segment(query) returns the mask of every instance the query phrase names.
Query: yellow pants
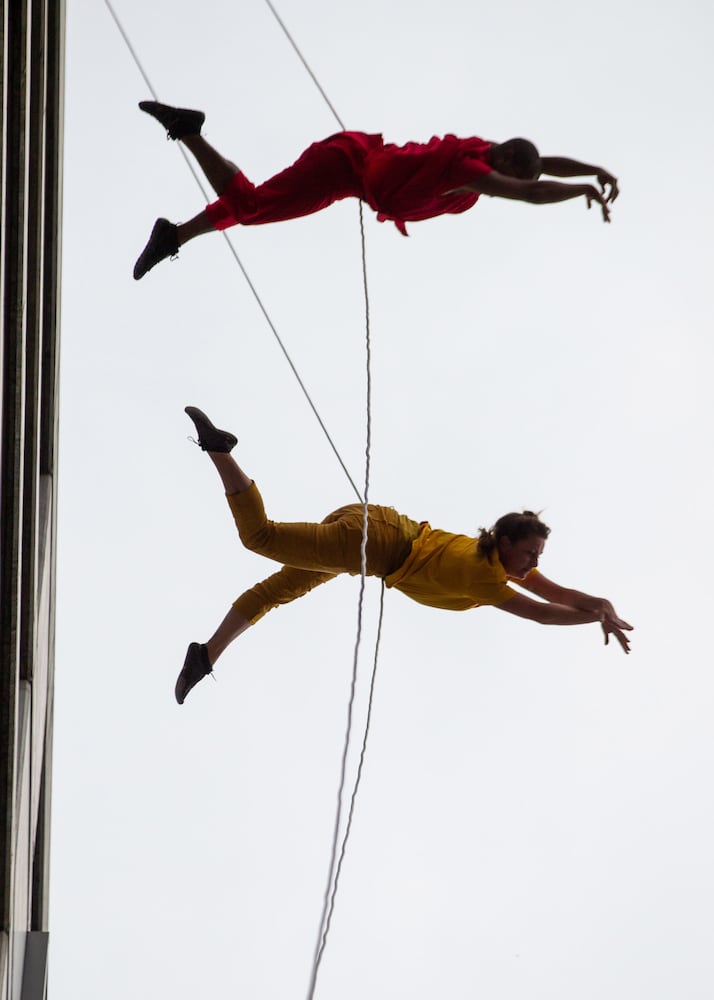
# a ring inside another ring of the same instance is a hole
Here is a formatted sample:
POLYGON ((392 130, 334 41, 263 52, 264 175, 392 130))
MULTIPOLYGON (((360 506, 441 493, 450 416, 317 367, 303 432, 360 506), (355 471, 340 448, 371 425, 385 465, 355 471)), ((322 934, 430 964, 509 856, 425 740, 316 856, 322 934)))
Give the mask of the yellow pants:
MULTIPOLYGON (((358 503, 345 506, 331 513, 320 523, 289 523, 273 522, 267 518, 260 493, 254 482, 248 490, 227 497, 241 540, 246 548, 284 564, 282 569, 245 592, 234 603, 234 607, 247 621, 254 623, 271 609, 295 600, 341 573, 357 574, 361 573, 361 548, 363 524, 363 506, 358 503)), ((383 577, 395 571, 404 562, 419 531, 418 523, 388 507, 368 505, 367 575, 383 577)))

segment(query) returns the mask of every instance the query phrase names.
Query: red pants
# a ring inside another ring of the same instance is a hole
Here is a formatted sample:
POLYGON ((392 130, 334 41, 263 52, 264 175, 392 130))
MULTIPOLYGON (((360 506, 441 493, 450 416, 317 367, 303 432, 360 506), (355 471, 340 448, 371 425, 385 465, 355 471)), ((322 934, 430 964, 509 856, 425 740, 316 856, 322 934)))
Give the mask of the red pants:
POLYGON ((214 229, 221 230, 237 224, 252 225, 282 221, 314 213, 348 196, 361 199, 377 212, 379 221, 392 220, 405 236, 405 222, 464 212, 475 204, 479 197, 477 192, 459 189, 492 169, 489 162, 491 144, 478 138, 460 139, 455 136, 433 137, 427 144, 409 143, 401 147, 384 143, 381 135, 356 132, 341 132, 310 146, 295 163, 259 186, 255 186, 242 172, 238 172, 223 195, 205 210, 214 229))
POLYGON ((252 225, 283 221, 315 213, 339 200, 349 197, 366 198, 362 180, 362 169, 368 152, 383 146, 381 135, 343 132, 310 145, 294 164, 258 186, 254 185, 242 172, 238 172, 223 195, 206 209, 209 219, 216 230, 222 230, 237 224, 252 225))

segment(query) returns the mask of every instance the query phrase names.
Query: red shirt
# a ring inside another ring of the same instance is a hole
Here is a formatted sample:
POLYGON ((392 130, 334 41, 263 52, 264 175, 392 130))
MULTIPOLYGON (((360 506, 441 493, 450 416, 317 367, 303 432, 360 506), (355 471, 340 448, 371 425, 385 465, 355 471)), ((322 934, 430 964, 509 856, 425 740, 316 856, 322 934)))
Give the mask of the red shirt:
POLYGON ((478 201, 479 194, 475 192, 444 193, 451 189, 468 183, 477 177, 491 172, 490 157, 491 143, 476 137, 462 139, 448 133, 444 138, 434 137, 426 144, 410 142, 403 146, 382 143, 381 148, 372 147, 365 158, 362 176, 366 201, 378 214, 378 221, 393 220, 400 231, 407 236, 405 222, 422 220, 444 214, 459 214, 469 209, 478 201))

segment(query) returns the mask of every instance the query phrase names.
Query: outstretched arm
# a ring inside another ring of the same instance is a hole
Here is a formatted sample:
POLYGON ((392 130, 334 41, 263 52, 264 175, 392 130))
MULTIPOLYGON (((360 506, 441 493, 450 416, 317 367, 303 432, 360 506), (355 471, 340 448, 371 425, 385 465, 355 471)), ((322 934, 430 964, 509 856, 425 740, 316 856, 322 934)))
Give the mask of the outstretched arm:
POLYGON ((548 602, 596 614, 603 630, 606 645, 610 635, 614 635, 626 653, 629 652, 629 640, 623 632, 631 631, 633 627, 619 617, 610 601, 570 588, 563 587, 543 576, 538 570, 534 570, 519 584, 548 602))
POLYGON ((582 610, 555 603, 536 601, 522 594, 515 594, 504 603, 496 606, 499 609, 542 624, 563 626, 593 623, 599 621, 599 615, 591 611, 582 610))
POLYGON ((622 629, 631 629, 632 627, 619 619, 610 619, 602 612, 591 610, 584 610, 557 603, 536 601, 522 594, 515 594, 504 603, 497 606, 499 609, 542 624, 551 625, 573 625, 600 622, 605 635, 605 641, 607 645, 610 634, 614 634, 625 653, 629 653, 629 640, 622 629))
POLYGON ((456 191, 472 191, 491 196, 523 201, 535 204, 548 204, 560 202, 584 196, 589 209, 593 201, 600 205, 604 222, 610 222, 609 211, 605 197, 591 184, 567 184, 556 181, 524 180, 507 176, 496 171, 492 171, 475 178, 467 184, 451 190, 456 191))
POLYGON ((542 172, 552 176, 561 177, 596 176, 608 203, 613 202, 619 194, 617 179, 603 168, 588 164, 565 157, 541 157, 542 172), (607 186, 610 190, 607 194, 607 186))

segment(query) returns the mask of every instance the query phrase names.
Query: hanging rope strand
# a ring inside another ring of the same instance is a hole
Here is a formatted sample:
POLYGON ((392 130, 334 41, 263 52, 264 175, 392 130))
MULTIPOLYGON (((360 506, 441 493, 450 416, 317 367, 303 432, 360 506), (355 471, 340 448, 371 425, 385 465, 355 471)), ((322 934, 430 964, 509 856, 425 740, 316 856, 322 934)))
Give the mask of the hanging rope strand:
MULTIPOLYGON (((329 868, 323 899, 323 905, 307 996, 307 1000, 313 1000, 320 965, 330 927, 335 905, 338 879, 351 827, 351 819, 360 778, 361 767, 357 775, 350 798, 351 805, 346 828, 338 858, 338 842, 342 817, 348 755, 352 740, 353 714, 363 622, 364 599, 367 571, 368 507, 371 460, 371 335, 368 288, 367 282, 364 226, 362 205, 360 201, 360 227, 363 251, 362 261, 365 301, 366 327, 366 371, 367 375, 366 396, 367 424, 365 454, 365 475, 361 548, 361 566, 357 629, 347 715, 346 732, 342 755, 329 868)), ((366 729, 363 740, 363 755, 367 737, 366 729)), ((377 649, 375 649, 374 670, 377 662, 377 649)))
POLYGON ((383 622, 385 585, 382 580, 377 634, 369 692, 366 721, 355 782, 353 786, 345 831, 340 848, 339 857, 334 877, 333 888, 329 904, 322 940, 315 958, 313 980, 316 980, 317 974, 325 947, 327 935, 331 925, 332 917, 348 840, 351 833, 357 795, 361 781, 371 723, 377 669, 383 622))

